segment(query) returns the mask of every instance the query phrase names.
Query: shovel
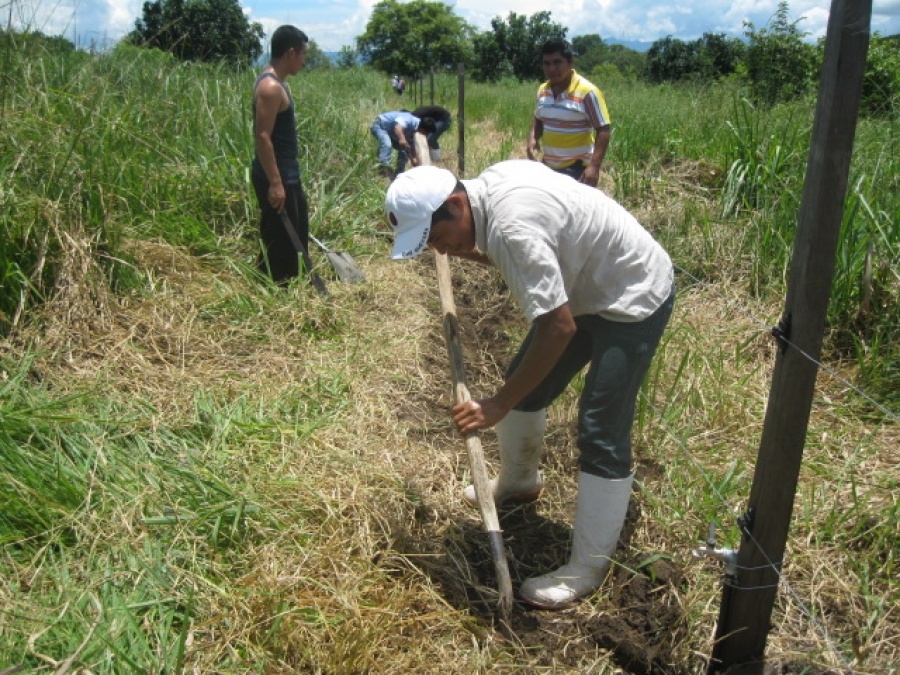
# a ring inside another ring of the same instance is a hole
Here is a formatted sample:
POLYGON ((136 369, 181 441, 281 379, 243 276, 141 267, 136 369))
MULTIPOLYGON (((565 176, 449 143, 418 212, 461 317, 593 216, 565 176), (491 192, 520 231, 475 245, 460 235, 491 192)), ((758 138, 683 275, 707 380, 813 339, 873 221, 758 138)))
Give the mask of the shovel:
MULTIPOLYGON (((482 445, 478 433, 469 433, 464 437, 479 510, 484 527, 487 533, 497 580, 499 595, 498 607, 501 619, 509 624, 513 606, 513 589, 498 516, 487 472, 482 445)), ((439 289, 444 331, 454 388, 455 403, 461 403, 471 400, 467 385, 449 262, 446 254, 435 252, 434 259, 439 289)), ((430 155, 425 136, 417 133, 415 137, 416 152, 421 165, 430 165, 430 155)))
POLYGON ((289 237, 298 255, 302 257, 303 263, 307 272, 310 276, 310 282, 318 293, 322 296, 328 296, 329 293, 325 284, 321 278, 314 270, 306 248, 302 244, 285 210, 280 213, 282 222, 289 237))
MULTIPOLYGON (((498 604, 501 618, 508 622, 510 618, 513 604, 513 590, 499 520, 488 476, 481 442, 477 433, 470 433, 464 436, 479 510, 488 538, 495 569, 500 597, 498 604)), ((459 328, 453 296, 451 276, 447 256, 436 252, 434 256, 439 285, 445 337, 449 354, 456 404, 472 400, 467 387, 459 335, 459 328)))
POLYGON ((331 249, 311 234, 308 237, 323 251, 338 277, 342 282, 354 284, 365 281, 365 277, 362 271, 348 253, 344 252, 337 252, 331 249))

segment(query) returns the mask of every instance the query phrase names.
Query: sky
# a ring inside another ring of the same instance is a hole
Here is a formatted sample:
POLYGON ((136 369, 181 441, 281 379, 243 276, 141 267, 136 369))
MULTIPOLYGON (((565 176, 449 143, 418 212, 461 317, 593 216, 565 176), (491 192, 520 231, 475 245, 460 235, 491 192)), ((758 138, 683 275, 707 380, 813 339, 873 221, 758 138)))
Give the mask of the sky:
MULTIPOLYGON (((596 33, 606 40, 651 42, 670 35, 687 41, 697 39, 705 33, 723 33, 738 37, 744 35, 744 21, 752 22, 757 29, 766 25, 778 9, 778 0, 683 0, 675 5, 669 0, 488 0, 446 0, 455 13, 480 31, 488 30, 493 17, 506 18, 510 12, 528 16, 540 11, 551 11, 551 20, 568 28, 567 38, 596 33)), ((8 0, 7 5, 0 4, 0 19, 19 28, 29 27, 48 35, 62 35, 82 46, 93 44, 101 49, 109 46, 133 29, 135 20, 141 14, 144 0, 8 0)), ((239 0, 249 19, 263 24, 267 37, 277 26, 287 23, 300 27, 324 52, 338 52, 343 45, 354 45, 356 37, 362 34, 377 0, 239 0)), ((825 35, 830 5, 830 0, 789 0, 790 20, 802 19, 797 26, 813 40, 825 35)), ((900 0, 873 0, 871 30, 886 35, 900 34, 900 0)))

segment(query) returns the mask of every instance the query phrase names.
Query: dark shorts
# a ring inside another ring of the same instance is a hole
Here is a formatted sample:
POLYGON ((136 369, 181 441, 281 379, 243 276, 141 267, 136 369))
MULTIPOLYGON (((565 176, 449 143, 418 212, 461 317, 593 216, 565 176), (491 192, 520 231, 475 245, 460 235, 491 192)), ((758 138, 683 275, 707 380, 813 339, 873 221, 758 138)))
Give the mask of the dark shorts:
POLYGON ((558 173, 569 176, 576 180, 580 179, 586 168, 582 161, 576 161, 576 162, 568 166, 561 168, 557 168, 549 167, 558 173))
MULTIPOLYGON (((299 275, 298 253, 285 229, 281 216, 270 205, 268 199, 269 181, 262 168, 254 165, 251 178, 261 211, 260 232, 262 247, 258 261, 259 270, 267 271, 275 282, 283 284, 299 275)), ((300 183, 285 184, 285 210, 303 246, 308 250, 309 224, 307 198, 300 183)))
MULTIPOLYGON (((528 412, 546 408, 561 395, 570 382, 586 365, 590 364, 579 403, 578 440, 580 469, 586 473, 613 479, 628 477, 632 470, 631 433, 638 395, 674 306, 675 292, 673 287, 670 297, 650 317, 635 323, 614 322, 596 315, 575 316, 577 331, 561 358, 546 379, 516 406, 517 410, 528 412)), ((517 367, 531 340, 532 328, 507 370, 507 378, 517 367)))

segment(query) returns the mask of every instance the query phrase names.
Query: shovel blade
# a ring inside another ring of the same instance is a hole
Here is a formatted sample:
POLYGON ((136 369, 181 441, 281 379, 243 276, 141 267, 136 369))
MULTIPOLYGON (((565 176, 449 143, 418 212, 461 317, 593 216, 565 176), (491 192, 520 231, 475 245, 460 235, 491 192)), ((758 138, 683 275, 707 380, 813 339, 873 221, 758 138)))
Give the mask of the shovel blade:
POLYGON ((343 252, 327 251, 326 255, 330 263, 341 281, 347 283, 361 283, 365 281, 364 274, 349 254, 343 252))

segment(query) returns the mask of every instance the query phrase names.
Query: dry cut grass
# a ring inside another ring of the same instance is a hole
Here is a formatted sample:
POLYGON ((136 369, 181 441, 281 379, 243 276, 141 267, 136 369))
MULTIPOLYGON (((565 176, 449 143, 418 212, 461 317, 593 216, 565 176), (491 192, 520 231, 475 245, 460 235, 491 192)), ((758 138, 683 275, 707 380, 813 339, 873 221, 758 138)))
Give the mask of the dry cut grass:
MULTIPOLYGON (((130 421, 121 432, 140 435, 161 454, 169 431, 206 424, 196 446, 172 458, 195 470, 200 466, 259 508, 242 535, 223 548, 189 520, 149 526, 147 517, 185 508, 153 475, 151 457, 134 458, 148 469, 142 493, 112 498, 102 520, 89 513, 79 525, 83 545, 68 559, 70 584, 91 587, 102 557, 130 584, 143 582, 117 561, 122 552, 162 547, 176 598, 192 595, 195 615, 186 640, 186 669, 196 673, 697 673, 704 667, 718 610, 720 566, 691 556, 713 518, 721 523, 721 543, 737 544, 733 522, 749 492, 774 350, 758 317, 774 320, 780 309, 775 299, 753 299, 735 278, 709 286, 682 275, 677 307, 644 402, 635 437, 638 483, 616 567, 600 593, 565 612, 549 613, 516 608, 511 626, 499 625, 491 562, 476 513, 463 507, 458 494, 468 480, 464 446, 449 425, 451 390, 430 257, 394 264, 383 254, 358 259, 369 278, 361 287, 331 283, 332 296, 324 301, 301 284, 282 291, 161 243, 134 242, 135 256, 146 274, 148 293, 114 299, 91 285, 91 267, 73 239, 71 287, 58 295, 39 333, 21 333, 6 347, 36 352, 33 370, 58 396, 86 390, 103 393, 130 421)), ((814 412, 782 591, 775 613, 768 654, 776 673, 897 673, 900 625, 895 609, 876 604, 897 594, 882 544, 866 538, 872 528, 840 520, 841 510, 865 500, 873 519, 897 503, 885 476, 897 476, 897 428, 849 414, 844 386, 823 376, 814 412), (849 557, 867 555, 874 548, 869 580, 849 557)), ((552 408, 544 467, 549 486, 539 505, 501 514, 514 583, 564 562, 575 495, 574 391, 552 408)), ((471 390, 476 397, 492 390, 525 328, 500 281, 491 270, 453 263, 471 390)), ((684 204, 664 190, 639 216, 654 229, 682 228, 684 204)), ((17 570, 34 588, 59 583, 39 568, 17 570)), ((47 610, 31 605, 27 594, 7 595, 7 606, 39 616, 47 610)), ((496 469, 496 441, 489 431, 483 436, 490 465, 496 469)))

